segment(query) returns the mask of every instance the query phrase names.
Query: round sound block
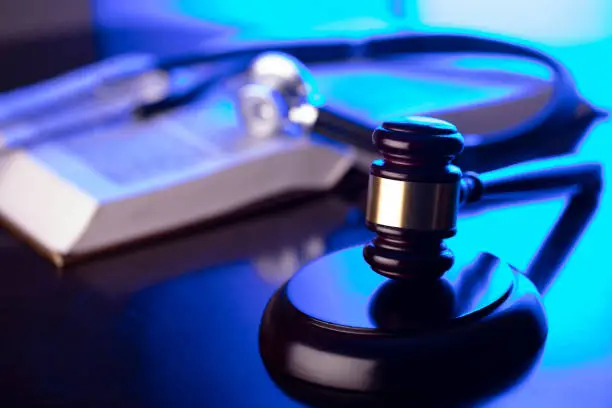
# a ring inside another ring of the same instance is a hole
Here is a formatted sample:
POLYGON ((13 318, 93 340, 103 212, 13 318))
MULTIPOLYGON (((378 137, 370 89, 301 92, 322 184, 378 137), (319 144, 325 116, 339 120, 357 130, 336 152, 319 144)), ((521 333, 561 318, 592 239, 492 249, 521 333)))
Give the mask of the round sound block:
POLYGON ((392 281, 372 271, 362 257, 362 247, 354 247, 314 261, 300 271, 273 296, 266 308, 260 329, 260 351, 265 365, 274 378, 284 377, 333 390, 353 392, 401 392, 416 395, 444 389, 443 395, 480 393, 483 387, 489 389, 505 386, 525 372, 537 356, 546 338, 547 324, 539 294, 527 278, 497 257, 488 253, 476 253, 467 259, 458 259, 442 279, 423 283, 392 281))

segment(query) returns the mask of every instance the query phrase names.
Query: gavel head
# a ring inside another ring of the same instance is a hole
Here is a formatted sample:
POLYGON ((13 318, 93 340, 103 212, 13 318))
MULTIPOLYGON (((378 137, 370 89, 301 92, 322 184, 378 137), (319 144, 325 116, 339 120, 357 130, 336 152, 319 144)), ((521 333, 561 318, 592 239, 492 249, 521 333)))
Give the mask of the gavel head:
POLYGON ((240 115, 249 135, 257 137, 268 137, 304 125, 297 120, 293 120, 292 111, 307 106, 313 106, 317 104, 319 96, 314 79, 308 69, 296 58, 288 54, 277 52, 266 52, 253 59, 247 72, 246 84, 239 89, 238 96, 238 102, 240 115))
POLYGON ((454 256, 442 240, 455 235, 460 192, 461 172, 459 168, 451 164, 452 159, 462 151, 464 144, 462 136, 452 124, 441 120, 419 117, 408 117, 398 121, 384 123, 373 132, 373 142, 383 157, 371 164, 366 215, 366 226, 377 234, 376 238, 364 248, 364 257, 374 271, 392 279, 409 280, 439 279, 453 264, 454 256))

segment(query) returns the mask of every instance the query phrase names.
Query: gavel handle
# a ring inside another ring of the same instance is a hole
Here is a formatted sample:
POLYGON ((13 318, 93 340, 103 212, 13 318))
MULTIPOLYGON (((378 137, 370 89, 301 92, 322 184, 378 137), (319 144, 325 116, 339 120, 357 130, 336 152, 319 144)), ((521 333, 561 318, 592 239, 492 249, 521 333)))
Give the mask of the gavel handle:
POLYGON ((563 157, 538 161, 512 166, 502 169, 484 173, 480 175, 469 172, 464 173, 461 183, 461 194, 460 201, 462 205, 486 199, 510 198, 514 196, 528 195, 529 199, 546 194, 557 194, 561 192, 573 194, 587 193, 592 194, 599 194, 602 187, 602 166, 598 163, 580 163, 572 162, 570 158, 563 157))

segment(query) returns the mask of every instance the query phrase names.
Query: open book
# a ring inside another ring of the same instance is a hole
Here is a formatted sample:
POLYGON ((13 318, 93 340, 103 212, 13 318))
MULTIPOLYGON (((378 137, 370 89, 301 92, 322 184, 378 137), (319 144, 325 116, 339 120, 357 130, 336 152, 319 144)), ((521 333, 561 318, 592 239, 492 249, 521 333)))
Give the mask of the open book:
MULTIPOLYGON (((6 223, 59 266, 69 261, 100 251, 231 213, 271 197, 294 191, 330 189, 352 167, 353 159, 350 149, 319 143, 307 137, 280 136, 264 140, 247 137, 241 132, 236 122, 231 99, 214 98, 208 102, 145 121, 120 120, 54 138, 14 151, 1 151, 0 156, 0 214, 6 223)), ((13 125, 0 130, 5 142, 18 136, 20 129, 13 125)))

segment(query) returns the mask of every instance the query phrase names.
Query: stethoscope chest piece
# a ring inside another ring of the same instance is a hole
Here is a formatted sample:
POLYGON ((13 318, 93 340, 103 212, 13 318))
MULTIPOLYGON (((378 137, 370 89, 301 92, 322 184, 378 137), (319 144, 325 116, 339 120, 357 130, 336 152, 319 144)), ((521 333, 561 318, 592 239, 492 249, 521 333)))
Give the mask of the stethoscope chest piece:
POLYGON ((246 74, 246 82, 238 91, 236 104, 238 108, 239 118, 243 124, 248 135, 260 138, 272 137, 283 133, 294 134, 308 134, 317 118, 317 106, 320 97, 316 86, 316 82, 307 68, 296 58, 288 54, 277 52, 267 52, 259 55, 252 61, 246 74))
POLYGON ((546 317, 538 292, 527 278, 495 255, 484 252, 464 250, 455 253, 443 242, 456 234, 457 209, 461 193, 461 171, 450 162, 463 149, 463 138, 451 124, 427 118, 409 118, 401 121, 385 123, 374 131, 373 139, 383 158, 374 162, 371 167, 366 224, 377 236, 364 247, 352 247, 326 256, 307 265, 278 290, 267 305, 260 329, 260 350, 267 370, 285 391, 302 399, 319 398, 335 400, 340 394, 358 399, 389 393, 420 401, 464 401, 477 399, 502 387, 524 374, 537 357, 547 335, 546 317))
POLYGON ((247 132, 250 137, 261 138, 267 138, 284 132, 286 127, 290 125, 287 120, 289 113, 289 107, 280 94, 273 89, 267 86, 253 83, 245 86, 240 89, 238 94, 239 102, 238 106, 239 110, 239 117, 247 132))

